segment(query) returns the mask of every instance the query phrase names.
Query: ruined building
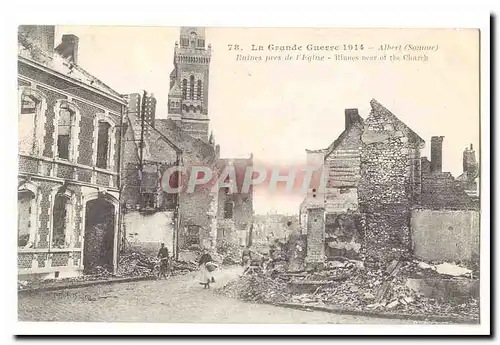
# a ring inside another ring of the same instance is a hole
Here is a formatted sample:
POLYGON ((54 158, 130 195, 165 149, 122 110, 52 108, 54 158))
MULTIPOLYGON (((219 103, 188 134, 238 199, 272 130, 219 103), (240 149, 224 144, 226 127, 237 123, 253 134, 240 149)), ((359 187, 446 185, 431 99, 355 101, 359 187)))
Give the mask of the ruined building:
POLYGON ((345 130, 326 150, 308 150, 308 164, 319 165, 322 178, 314 180, 300 208, 301 227, 308 238, 308 260, 313 263, 338 255, 376 261, 409 256, 418 245, 413 238, 413 233, 427 230, 427 226, 448 224, 453 217, 446 214, 433 215, 433 223, 428 224, 427 213, 418 215, 416 210, 446 210, 465 211, 464 218, 471 220, 464 225, 468 235, 476 232, 476 214, 469 213, 477 209, 477 202, 466 193, 464 186, 473 189, 473 182, 466 183, 477 178, 474 154, 469 151, 464 152, 464 177, 455 180, 450 173, 442 172, 442 147, 443 137, 432 137, 431 142, 431 162, 420 155, 425 143, 416 133, 376 100, 371 100, 371 113, 363 120, 356 109, 345 109, 345 130))
POLYGON ((440 136, 431 138, 431 159, 430 163, 426 157, 422 157, 422 190, 421 205, 433 209, 449 209, 457 210, 478 209, 479 205, 477 195, 477 186, 476 181, 478 177, 478 169, 472 148, 465 151, 463 161, 464 169, 464 173, 455 179, 450 172, 442 172, 442 146, 444 137, 440 136))
POLYGON ((466 192, 470 197, 477 199, 479 195, 478 193, 479 187, 478 183, 479 175, 479 165, 476 161, 475 151, 474 151, 472 143, 467 149, 466 147, 463 153, 463 173, 457 177, 457 181, 459 181, 466 192))
MULTIPOLYGON (((152 96, 137 94, 128 95, 128 126, 124 138, 123 196, 124 210, 123 234, 126 247, 137 248, 153 253, 158 250, 160 241, 165 243, 170 252, 177 256, 178 250, 194 245, 210 247, 215 244, 215 211, 217 200, 217 194, 206 188, 197 188, 194 193, 187 193, 185 188, 169 193, 162 187, 162 178, 168 168, 199 165, 215 167, 216 154, 213 146, 186 133, 172 119, 157 119, 153 106, 155 102, 152 96)), ((171 188, 176 189, 180 186, 182 175, 173 173, 168 182, 171 188)))
POLYGON ((411 251, 410 220, 412 206, 419 203, 421 190, 420 151, 426 142, 387 109, 373 99, 370 103, 372 109, 365 123, 361 140, 361 171, 359 191, 360 210, 364 219, 364 246, 366 256, 372 258, 389 258, 407 255, 411 251))
POLYGON ((80 275, 84 272, 92 272, 98 265, 112 270, 116 269, 118 257, 120 179, 121 127, 126 101, 116 92, 78 65, 78 37, 71 35, 63 35, 61 44, 54 48, 55 26, 20 26, 18 36, 19 154, 18 199, 18 267, 20 276, 29 277, 55 278, 80 275))
POLYGON ((174 69, 170 75, 168 103, 168 119, 161 119, 154 111, 155 98, 139 94, 128 95, 128 128, 125 140, 124 179, 123 199, 126 205, 124 219, 125 242, 129 245, 157 250, 159 242, 164 242, 175 255, 182 250, 197 247, 214 248, 223 237, 236 243, 245 244, 250 230, 253 211, 252 192, 231 194, 213 187, 224 168, 229 165, 245 168, 252 165, 253 159, 220 159, 220 147, 215 142, 214 134, 209 134, 208 98, 209 86, 209 67, 211 56, 210 45, 206 46, 204 28, 184 28, 180 29, 180 43, 175 43, 174 56, 174 69), (194 166, 202 166, 212 170, 212 179, 204 186, 197 186, 193 193, 186 190, 186 185, 182 186, 182 176, 175 175, 180 188, 177 194, 171 195, 162 189, 161 178, 166 170, 175 166, 185 168, 185 176, 189 176, 194 166))
MULTIPOLYGON (((240 180, 241 172, 253 165, 253 156, 246 158, 221 158, 219 145, 217 145, 213 133, 209 133, 209 118, 208 111, 209 89, 209 67, 211 59, 211 44, 206 45, 205 28, 183 27, 180 30, 180 42, 176 42, 174 52, 174 69, 170 75, 170 87, 168 105, 169 113, 168 117, 187 134, 213 146, 217 157, 214 171, 225 175, 225 167, 234 168, 238 176, 236 183, 241 186, 240 180)), ((242 192, 240 187, 236 193, 231 193, 225 188, 219 188, 217 195, 217 208, 211 208, 211 216, 214 211, 216 220, 210 223, 216 227, 216 237, 219 242, 224 238, 242 244, 244 238, 249 238, 245 233, 251 231, 251 227, 253 211, 253 193, 252 189, 242 192)))
MULTIPOLYGON (((230 171, 234 171, 233 179, 235 179, 234 184, 235 190, 229 187, 223 187, 219 189, 218 197, 217 222, 217 238, 220 244, 222 238, 245 247, 251 240, 253 213, 253 189, 251 185, 248 191, 243 190, 243 184, 246 168, 253 168, 253 156, 249 158, 237 159, 218 159, 217 166, 219 173, 225 175, 224 171, 230 171)), ((225 180, 229 184, 231 177, 232 172, 229 172, 225 180)))
POLYGON ((339 137, 330 144, 328 148, 321 150, 306 150, 308 157, 308 164, 314 166, 322 166, 318 173, 325 176, 315 176, 303 203, 300 211, 302 229, 306 230, 308 222, 307 218, 308 210, 314 207, 317 211, 324 208, 325 214, 324 224, 325 228, 325 238, 320 240, 326 242, 326 253, 333 256, 340 255, 357 256, 362 233, 358 231, 359 223, 358 185, 360 176, 360 160, 361 136, 364 120, 360 117, 357 109, 345 109, 345 125, 344 130, 339 137))

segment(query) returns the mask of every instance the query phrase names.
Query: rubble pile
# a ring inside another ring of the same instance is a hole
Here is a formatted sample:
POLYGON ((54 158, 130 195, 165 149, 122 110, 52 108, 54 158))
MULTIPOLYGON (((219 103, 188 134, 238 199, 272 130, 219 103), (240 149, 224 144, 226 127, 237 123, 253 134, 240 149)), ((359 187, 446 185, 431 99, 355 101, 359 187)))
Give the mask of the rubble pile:
POLYGON ((89 276, 91 276, 97 279, 107 278, 113 276, 113 273, 106 267, 101 266, 97 266, 89 272, 89 276))
MULTIPOLYGON (((137 252, 133 252, 126 255, 122 256, 119 263, 117 275, 120 276, 152 276, 154 273, 154 269, 156 262, 156 257, 149 256, 143 253, 137 252)), ((171 273, 174 275, 185 274, 198 269, 197 263, 193 261, 184 261, 181 260, 177 261, 173 261, 171 267, 171 273)))
POLYGON ((270 301, 277 302, 286 302, 291 297, 286 288, 287 284, 285 280, 272 278, 268 275, 249 275, 247 276, 243 276, 237 280, 229 283, 220 289, 219 288, 219 293, 223 294, 229 297, 235 298, 247 301, 256 302, 270 301))
MULTIPOLYGON (((443 274, 438 273, 438 269, 433 269, 434 266, 416 261, 409 261, 401 262, 394 260, 385 269, 381 268, 376 269, 362 268, 351 263, 345 264, 334 270, 326 270, 302 278, 317 280, 322 277, 327 280, 333 280, 332 277, 341 276, 348 277, 344 279, 338 279, 331 285, 312 294, 295 295, 290 301, 297 303, 315 303, 329 305, 356 310, 365 310, 381 312, 395 312, 411 314, 436 315, 463 317, 478 317, 479 313, 477 302, 473 299, 459 303, 449 300, 438 300, 420 295, 406 286, 407 278, 413 277, 426 278, 443 278, 443 274)), ((452 267, 448 263, 445 267, 452 267)), ((451 275, 445 276, 453 279, 451 275)))
POLYGON ((248 301, 286 302, 314 305, 321 305, 344 309, 382 313, 394 313, 427 316, 434 316, 478 318, 479 312, 478 301, 471 297, 459 300, 445 299, 437 299, 426 297, 409 288, 406 283, 409 278, 433 278, 457 280, 474 278, 474 270, 469 269, 446 263, 435 263, 429 264, 416 261, 400 261, 394 260, 385 266, 376 268, 365 267, 361 261, 346 260, 328 262, 325 269, 312 272, 292 273, 269 270, 265 274, 245 276, 223 288, 221 293, 248 301), (313 284, 313 289, 304 292, 296 287, 305 284, 313 284))
POLYGON ((131 253, 121 256, 119 261, 117 275, 120 276, 149 276, 153 274, 154 266, 156 262, 156 258, 148 256, 145 254, 137 252, 131 252, 131 253))
POLYGON ((242 252, 240 246, 225 239, 224 239, 219 243, 217 245, 216 250, 217 254, 222 255, 222 264, 227 265, 233 265, 241 263, 241 254, 242 252))

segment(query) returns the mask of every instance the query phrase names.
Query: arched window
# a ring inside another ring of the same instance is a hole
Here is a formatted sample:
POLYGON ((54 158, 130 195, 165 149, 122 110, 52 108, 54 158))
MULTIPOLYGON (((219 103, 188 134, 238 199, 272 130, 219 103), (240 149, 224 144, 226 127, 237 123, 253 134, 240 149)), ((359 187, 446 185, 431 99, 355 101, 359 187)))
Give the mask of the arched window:
POLYGON ((197 35, 196 32, 194 32, 194 31, 190 33, 190 42, 192 47, 194 47, 196 42, 197 35))
POLYGON ((195 79, 193 75, 191 75, 190 78, 190 98, 191 100, 194 99, 194 93, 195 83, 195 79))
POLYGON ((18 142, 19 152, 21 153, 39 155, 41 150, 43 130, 43 116, 46 108, 46 104, 45 100, 39 91, 22 86, 20 94, 20 110, 18 120, 18 135, 19 133, 18 142))
POLYGON ((60 101, 57 116, 57 129, 56 131, 57 135, 56 142, 57 144, 55 152, 58 158, 71 161, 75 160, 77 153, 78 138, 77 125, 79 121, 78 117, 79 115, 77 108, 72 104, 71 104, 66 101, 60 101))
POLYGON ((202 99, 202 84, 201 80, 198 80, 197 83, 197 99, 200 100, 202 99))
POLYGON ((108 122, 100 121, 98 125, 97 158, 96 165, 98 168, 107 169, 109 165, 108 163, 110 147, 109 142, 110 130, 111 126, 108 122))
POLYGON ((70 243, 71 216, 72 206, 70 197, 66 194, 61 193, 57 193, 54 198, 52 220, 52 248, 67 248, 70 243))
POLYGON ((22 189, 18 191, 18 248, 34 248, 34 241, 36 233, 36 197, 34 192, 30 190, 26 189, 22 189))
POLYGON ((19 118, 19 148, 21 152, 32 153, 34 149, 35 143, 35 134, 37 111, 39 107, 40 101, 34 97, 30 95, 23 95, 21 102, 21 110, 19 118))
POLYGON ((183 79, 182 84, 182 95, 183 99, 187 99, 187 80, 185 79, 183 79))

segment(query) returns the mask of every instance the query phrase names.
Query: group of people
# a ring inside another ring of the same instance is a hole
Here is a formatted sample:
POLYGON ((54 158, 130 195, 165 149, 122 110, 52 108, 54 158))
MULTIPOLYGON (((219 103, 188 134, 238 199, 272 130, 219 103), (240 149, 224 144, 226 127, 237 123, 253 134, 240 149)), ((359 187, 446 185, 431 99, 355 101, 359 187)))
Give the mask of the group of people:
MULTIPOLYGON (((205 249, 202 254, 198 261, 198 265, 201 271, 201 277, 200 284, 204 285, 206 289, 209 288, 210 284, 215 282, 214 274, 213 273, 217 267, 207 249, 205 249)), ((169 252, 167 248, 164 243, 161 243, 159 251, 157 257, 160 262, 160 269, 159 278, 161 279, 162 277, 166 278, 168 274, 169 258, 169 252)))
MULTIPOLYGON (((210 288, 210 284, 215 283, 214 271, 217 269, 217 265, 210 254, 208 249, 204 249, 202 254, 197 262, 200 270, 200 284, 206 288, 210 288)), ((263 268, 265 270, 267 265, 271 259, 261 255, 258 259, 255 256, 255 252, 252 252, 251 247, 247 246, 242 250, 241 265, 242 263, 244 273, 248 271, 253 264, 263 268)), ((160 277, 167 277, 168 273, 169 259, 169 252, 164 243, 161 243, 161 247, 156 257, 160 260, 160 277)))

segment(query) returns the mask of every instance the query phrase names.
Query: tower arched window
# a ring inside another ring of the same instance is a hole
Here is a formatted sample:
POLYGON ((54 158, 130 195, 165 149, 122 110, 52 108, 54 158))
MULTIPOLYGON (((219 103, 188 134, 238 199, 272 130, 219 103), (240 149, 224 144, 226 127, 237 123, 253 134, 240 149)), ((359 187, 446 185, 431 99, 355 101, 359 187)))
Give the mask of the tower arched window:
POLYGON ((198 80, 197 83, 197 99, 200 100, 202 99, 202 84, 201 80, 198 80))
POLYGON ((183 99, 187 99, 187 80, 185 79, 183 79, 182 84, 182 95, 183 99))
POLYGON ((190 99, 193 100, 194 98, 194 91, 195 83, 195 79, 193 75, 191 75, 190 78, 190 99))

